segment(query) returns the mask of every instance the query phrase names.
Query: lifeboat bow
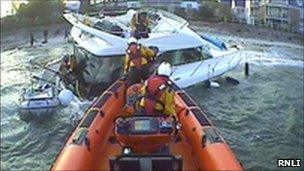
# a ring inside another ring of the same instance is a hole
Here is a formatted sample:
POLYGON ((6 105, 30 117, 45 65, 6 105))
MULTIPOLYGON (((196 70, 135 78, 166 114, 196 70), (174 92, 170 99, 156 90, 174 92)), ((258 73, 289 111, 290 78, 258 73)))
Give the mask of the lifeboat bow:
POLYGON ((228 145, 221 136, 217 130, 204 113, 187 94, 187 93, 175 85, 173 85, 175 92, 175 102, 178 122, 174 119, 160 115, 124 115, 124 107, 126 99, 125 95, 126 89, 125 84, 123 79, 119 79, 94 102, 90 106, 85 115, 73 132, 60 152, 50 170, 109 170, 113 171, 124 170, 154 170, 158 171, 167 170, 244 170, 228 145))

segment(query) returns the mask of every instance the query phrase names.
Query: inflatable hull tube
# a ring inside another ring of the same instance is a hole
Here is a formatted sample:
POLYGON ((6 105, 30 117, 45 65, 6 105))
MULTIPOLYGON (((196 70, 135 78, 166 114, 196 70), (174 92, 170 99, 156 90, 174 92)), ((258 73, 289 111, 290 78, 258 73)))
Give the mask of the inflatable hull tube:
POLYGON ((125 89, 124 82, 120 81, 117 81, 96 100, 88 110, 85 115, 68 140, 66 144, 57 158, 56 161, 50 170, 97 170, 100 166, 100 159, 103 154, 107 140, 112 132, 114 118, 119 115, 123 106, 125 102, 124 93, 125 95, 125 89))
POLYGON ((52 99, 31 100, 27 100, 22 102, 18 105, 20 115, 24 117, 30 116, 39 117, 43 115, 47 115, 53 113, 56 108, 60 106, 60 103, 58 99, 56 98, 54 98, 52 99))
MULTIPOLYGON (((107 90, 90 106, 82 120, 72 133, 62 150, 56 158, 50 170, 110 170, 110 160, 122 154, 123 149, 120 144, 114 141, 115 137, 113 131, 113 127, 115 118, 123 113, 123 109, 125 102, 125 85, 123 80, 118 80, 107 90)), ((207 117, 205 111, 204 113, 186 93, 174 84, 173 85, 175 92, 175 103, 178 119, 182 126, 179 134, 180 140, 173 141, 168 144, 170 153, 174 156, 180 156, 182 159, 182 170, 244 170, 228 145, 221 136, 217 130, 207 117)))

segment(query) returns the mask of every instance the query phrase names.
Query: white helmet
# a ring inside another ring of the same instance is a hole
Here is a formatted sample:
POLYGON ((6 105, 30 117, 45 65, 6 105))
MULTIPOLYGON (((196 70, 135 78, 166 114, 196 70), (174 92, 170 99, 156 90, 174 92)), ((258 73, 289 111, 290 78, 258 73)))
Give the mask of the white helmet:
POLYGON ((137 43, 137 39, 133 37, 130 37, 127 42, 129 44, 133 43, 137 43))
POLYGON ((157 70, 157 74, 159 75, 163 75, 170 76, 171 74, 171 67, 170 63, 166 62, 162 62, 164 63, 161 63, 157 70))

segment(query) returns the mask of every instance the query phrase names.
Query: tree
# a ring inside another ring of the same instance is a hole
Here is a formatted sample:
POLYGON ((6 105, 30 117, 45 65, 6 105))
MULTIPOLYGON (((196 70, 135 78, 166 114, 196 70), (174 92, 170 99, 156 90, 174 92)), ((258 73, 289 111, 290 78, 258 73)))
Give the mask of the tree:
POLYGON ((207 5, 201 5, 199 11, 199 17, 203 20, 212 20, 214 17, 214 9, 207 5))
POLYGON ((201 6, 199 14, 200 15, 199 17, 204 20, 216 20, 231 21, 232 19, 232 15, 230 7, 229 2, 228 0, 223 0, 220 2, 217 0, 201 0, 201 6))
POLYGON ((48 20, 52 15, 53 17, 53 13, 60 12, 57 10, 62 10, 63 5, 61 1, 52 1, 43 0, 39 1, 29 1, 29 3, 21 6, 20 7, 17 12, 17 14, 23 17, 28 18, 34 20, 38 18, 44 20, 48 20))
POLYGON ((232 14, 231 9, 228 3, 222 3, 216 10, 215 15, 225 22, 233 20, 232 19, 232 14))

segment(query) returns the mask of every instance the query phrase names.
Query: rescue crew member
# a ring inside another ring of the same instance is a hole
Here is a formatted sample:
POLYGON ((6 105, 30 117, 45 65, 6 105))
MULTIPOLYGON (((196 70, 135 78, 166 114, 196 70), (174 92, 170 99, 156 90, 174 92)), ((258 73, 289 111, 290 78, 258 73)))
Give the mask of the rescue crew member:
POLYGON ((149 71, 150 67, 149 63, 155 56, 157 52, 157 50, 154 51, 137 43, 137 39, 133 37, 130 37, 128 41, 128 46, 126 52, 124 64, 124 73, 127 77, 126 84, 127 82, 127 86, 129 86, 135 83, 140 83, 142 79, 145 80, 149 77, 149 71))
POLYGON ((148 38, 149 28, 149 20, 147 16, 147 12, 139 12, 134 14, 131 20, 131 27, 133 32, 133 36, 138 39, 143 38, 148 38))
POLYGON ((169 77, 171 73, 171 68, 169 63, 168 63, 163 62, 159 67, 157 73, 157 75, 152 76, 147 79, 145 83, 143 97, 140 99, 138 108, 137 113, 154 114, 163 114, 171 116, 175 116, 176 114, 175 107, 174 94, 169 77))
POLYGON ((130 115, 134 114, 136 109, 138 105, 139 100, 143 97, 144 93, 144 84, 142 83, 132 84, 127 90, 126 95, 126 103, 124 107, 124 112, 126 115, 130 115))

